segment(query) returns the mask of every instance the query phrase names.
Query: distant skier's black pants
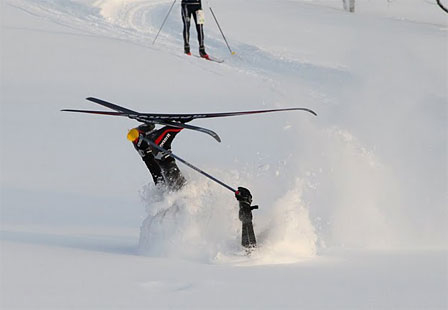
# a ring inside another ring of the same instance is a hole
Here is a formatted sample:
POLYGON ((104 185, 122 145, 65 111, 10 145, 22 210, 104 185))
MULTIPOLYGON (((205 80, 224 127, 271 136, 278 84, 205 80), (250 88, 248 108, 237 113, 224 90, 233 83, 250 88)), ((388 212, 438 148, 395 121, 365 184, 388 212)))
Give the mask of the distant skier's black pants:
POLYGON ((186 50, 189 50, 189 34, 191 19, 192 14, 193 16, 196 27, 200 51, 205 51, 204 42, 204 36, 203 25, 198 23, 196 11, 201 10, 201 4, 181 4, 181 12, 183 24, 183 32, 184 46, 186 50))

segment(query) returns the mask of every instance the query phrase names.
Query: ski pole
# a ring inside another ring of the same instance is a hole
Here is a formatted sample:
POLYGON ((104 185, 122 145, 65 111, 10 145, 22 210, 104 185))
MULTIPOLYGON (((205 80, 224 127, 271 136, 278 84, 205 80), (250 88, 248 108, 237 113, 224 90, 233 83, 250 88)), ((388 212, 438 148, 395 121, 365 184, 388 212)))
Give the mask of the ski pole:
POLYGON ((154 40, 153 41, 153 45, 154 45, 163 27, 167 20, 174 5, 177 0, 174 0, 164 20, 154 40))
POLYGON ((233 51, 231 49, 226 38, 214 13, 214 12, 209 3, 208 2, 209 8, 216 23, 219 29, 226 44, 231 54, 231 55, 235 55, 236 53, 233 51))
POLYGON ((143 139, 151 145, 151 146, 160 151, 167 154, 172 157, 176 159, 189 167, 210 179, 224 187, 234 193, 237 193, 238 191, 216 178, 211 175, 200 169, 183 159, 172 153, 174 152, 170 151, 169 151, 161 147, 152 141, 146 138, 143 139))

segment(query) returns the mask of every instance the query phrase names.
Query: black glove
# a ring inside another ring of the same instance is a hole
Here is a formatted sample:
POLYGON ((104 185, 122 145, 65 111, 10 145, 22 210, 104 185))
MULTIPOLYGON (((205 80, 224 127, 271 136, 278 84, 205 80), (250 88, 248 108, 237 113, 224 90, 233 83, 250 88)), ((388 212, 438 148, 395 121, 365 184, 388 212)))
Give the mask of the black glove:
POLYGON ((250 207, 250 205, 252 202, 252 196, 250 192, 247 188, 242 187, 238 187, 238 191, 234 193, 236 198, 240 203, 248 204, 250 207))

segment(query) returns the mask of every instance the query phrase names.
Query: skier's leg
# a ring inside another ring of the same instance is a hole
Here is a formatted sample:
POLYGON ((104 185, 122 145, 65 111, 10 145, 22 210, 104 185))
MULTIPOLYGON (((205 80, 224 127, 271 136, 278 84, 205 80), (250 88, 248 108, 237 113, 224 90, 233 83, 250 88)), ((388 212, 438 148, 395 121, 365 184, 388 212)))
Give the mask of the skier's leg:
POLYGON ((256 241, 252 220, 251 206, 240 202, 240 206, 239 217, 242 223, 242 240, 241 242, 242 246, 249 248, 251 247, 255 247, 256 245, 256 241))
POLYGON ((188 54, 189 53, 190 53, 189 39, 190 19, 190 14, 188 8, 188 6, 184 4, 182 4, 181 7, 181 12, 183 24, 183 30, 184 48, 184 52, 188 54))
POLYGON ((256 241, 253 226, 252 222, 247 222, 249 223, 242 223, 242 246, 248 248, 252 248, 256 246, 256 241))
POLYGON ((158 161, 159 166, 161 167, 162 171, 166 184, 170 190, 177 190, 181 189, 186 182, 186 180, 181 173, 175 161, 172 157, 168 157, 160 161, 158 161))
POLYGON ((161 168, 158 164, 153 155, 152 154, 148 154, 142 157, 142 158, 146 165, 148 169, 149 170, 155 184, 158 185, 163 184, 165 183, 161 168))
POLYGON ((204 38, 203 25, 201 24, 197 24, 196 27, 198 34, 199 50, 200 56, 204 56, 207 55, 206 50, 205 52, 204 38))
POLYGON ((197 6, 196 9, 193 14, 194 20, 196 27, 197 34, 199 46, 199 52, 201 56, 207 55, 205 49, 204 41, 204 37, 203 24, 201 23, 199 23, 197 13, 202 8, 199 6, 197 6))
POLYGON ((355 13, 355 0, 350 0, 349 3, 349 11, 353 13, 354 11, 355 13))
POLYGON ((259 207, 255 206, 251 206, 252 201, 252 197, 250 191, 245 188, 239 187, 237 192, 236 197, 239 202, 239 218, 242 223, 242 238, 241 243, 243 247, 250 248, 256 247, 256 239, 253 227, 252 218, 253 220, 252 210, 259 207))

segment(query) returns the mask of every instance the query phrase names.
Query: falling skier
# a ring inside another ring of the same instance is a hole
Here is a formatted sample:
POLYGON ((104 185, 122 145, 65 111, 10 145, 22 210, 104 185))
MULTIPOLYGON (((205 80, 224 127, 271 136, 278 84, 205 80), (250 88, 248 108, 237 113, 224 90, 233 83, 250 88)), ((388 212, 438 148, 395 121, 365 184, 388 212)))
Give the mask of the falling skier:
POLYGON ((242 223, 242 246, 249 249, 256 247, 256 240, 253 225, 253 221, 252 210, 258 209, 258 206, 251 206, 252 200, 252 195, 248 189, 241 187, 237 190, 226 184, 200 169, 194 166, 171 152, 171 144, 177 134, 184 128, 205 133, 211 136, 220 143, 221 140, 217 134, 211 130, 204 128, 185 124, 197 118, 211 118, 286 111, 306 111, 316 116, 317 115, 314 111, 307 108, 293 108, 247 111, 235 112, 190 114, 166 114, 144 113, 137 112, 97 98, 90 97, 85 99, 108 108, 115 111, 101 111, 66 109, 61 111, 127 117, 142 122, 143 124, 129 131, 127 136, 141 156, 151 174, 156 185, 163 184, 171 190, 179 190, 186 182, 175 162, 176 159, 234 193, 236 198, 239 202, 239 218, 242 223), (155 128, 155 124, 165 125, 157 131, 155 128))
POLYGON ((179 190, 186 182, 177 165, 174 158, 165 153, 153 148, 146 140, 148 139, 167 150, 171 150, 171 144, 175 137, 182 129, 169 126, 165 126, 157 130, 155 128, 155 124, 143 124, 135 128, 131 129, 128 133, 127 137, 132 143, 146 165, 156 185, 164 185, 170 190, 179 190))
POLYGON ((191 55, 189 41, 189 35, 191 19, 192 15, 196 26, 199 45, 199 53, 201 58, 209 59, 209 57, 205 50, 204 41, 204 33, 203 29, 204 19, 204 13, 202 9, 202 5, 201 0, 182 0, 181 5, 181 12, 183 24, 183 28, 184 50, 185 54, 191 55))

